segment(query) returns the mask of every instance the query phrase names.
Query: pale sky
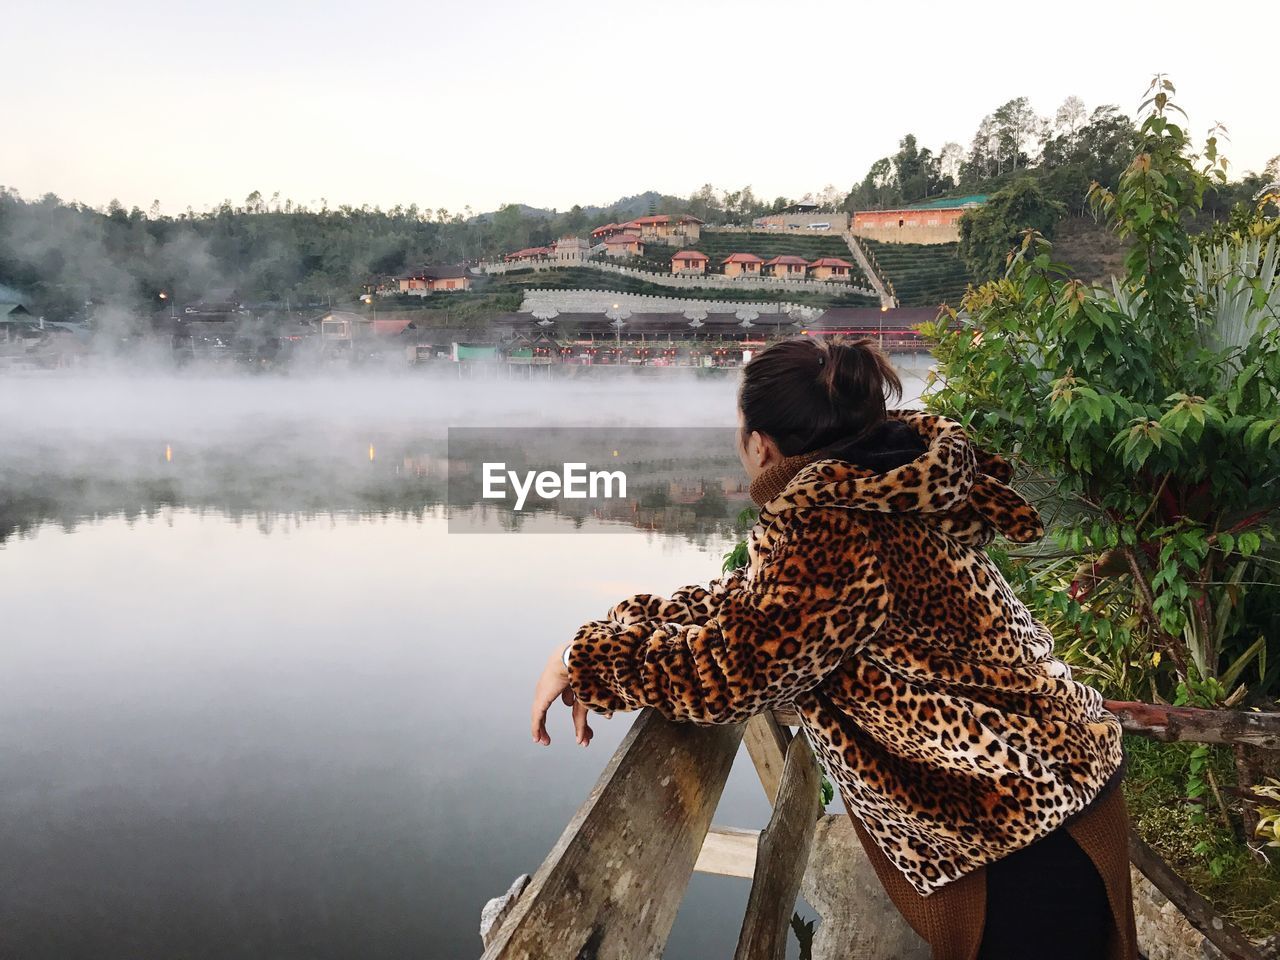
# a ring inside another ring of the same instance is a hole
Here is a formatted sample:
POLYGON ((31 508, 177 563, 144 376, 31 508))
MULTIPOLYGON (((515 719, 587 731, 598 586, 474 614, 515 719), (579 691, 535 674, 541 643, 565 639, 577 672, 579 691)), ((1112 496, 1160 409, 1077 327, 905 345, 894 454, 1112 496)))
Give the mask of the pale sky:
POLYGON ((1213 4, 1078 0, 1069 4, 824 2, 548 0, 471 2, 168 0, 5 0, 5 81, 0 87, 0 182, 32 198, 48 191, 97 206, 113 198, 145 208, 156 198, 166 214, 245 198, 254 189, 298 202, 486 210, 508 201, 565 209, 574 203, 601 204, 648 188, 685 196, 705 182, 734 190, 750 183, 758 196, 798 196, 833 183, 845 190, 908 131, 934 150, 951 139, 967 147, 982 116, 1014 96, 1027 95, 1040 115, 1051 115, 1068 95, 1134 112, 1153 72, 1171 75, 1197 141, 1214 121, 1229 127, 1232 171, 1258 170, 1280 150, 1273 8, 1260 0, 1219 0, 1213 4))

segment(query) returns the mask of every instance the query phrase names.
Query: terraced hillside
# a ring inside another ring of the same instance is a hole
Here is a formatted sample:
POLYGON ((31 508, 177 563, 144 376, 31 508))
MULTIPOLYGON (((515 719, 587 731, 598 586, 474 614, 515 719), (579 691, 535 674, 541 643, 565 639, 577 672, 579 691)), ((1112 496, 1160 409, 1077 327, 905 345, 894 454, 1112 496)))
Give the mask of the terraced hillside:
POLYGON ((855 306, 878 305, 876 298, 854 293, 833 295, 819 293, 735 287, 727 280, 725 288, 699 288, 695 290, 679 290, 646 282, 641 278, 603 272, 586 268, 576 267, 544 271, 516 271, 492 278, 492 290, 533 288, 552 289, 583 289, 608 290, 668 297, 673 295, 693 299, 772 302, 783 301, 818 306, 855 306))
MULTIPOLYGON (((711 271, 718 271, 723 260, 734 253, 752 253, 767 260, 779 255, 793 255, 803 257, 810 261, 826 256, 838 257, 853 264, 853 283, 866 286, 867 281, 844 241, 839 235, 820 235, 772 232, 721 232, 703 231, 700 240, 690 246, 711 258, 711 271)), ((646 256, 637 260, 637 265, 662 272, 669 271, 671 256, 681 248, 653 244, 646 247, 646 256)))
POLYGON ((891 283, 901 306, 933 307, 946 303, 957 305, 964 293, 969 279, 968 272, 958 254, 958 244, 897 244, 858 238, 891 283))

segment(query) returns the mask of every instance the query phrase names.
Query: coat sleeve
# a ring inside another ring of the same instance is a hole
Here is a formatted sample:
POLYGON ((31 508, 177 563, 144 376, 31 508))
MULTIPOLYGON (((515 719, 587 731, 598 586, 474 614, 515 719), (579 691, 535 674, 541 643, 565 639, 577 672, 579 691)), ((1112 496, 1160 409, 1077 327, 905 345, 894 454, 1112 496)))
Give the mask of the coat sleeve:
POLYGON ((725 591, 712 614, 699 623, 668 622, 655 618, 592 620, 577 630, 569 657, 569 683, 575 694, 588 708, 601 713, 653 707, 669 719, 703 724, 732 723, 787 702, 813 687, 876 632, 883 622, 890 602, 879 564, 850 511, 809 510, 778 537, 751 578, 735 578, 736 586, 725 591))
POLYGON ((651 594, 639 594, 623 600, 610 609, 606 619, 613 623, 625 625, 646 621, 658 621, 669 624, 690 625, 701 625, 714 616, 725 598, 732 593, 743 588, 746 570, 745 566, 705 585, 692 585, 680 588, 667 597, 651 594))

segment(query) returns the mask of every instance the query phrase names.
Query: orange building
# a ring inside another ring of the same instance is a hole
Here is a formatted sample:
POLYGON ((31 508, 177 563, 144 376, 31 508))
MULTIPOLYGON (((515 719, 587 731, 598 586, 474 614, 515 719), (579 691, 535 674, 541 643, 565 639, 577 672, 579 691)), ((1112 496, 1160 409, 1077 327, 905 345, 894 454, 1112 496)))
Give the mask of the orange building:
POLYGON ((965 213, 982 205, 987 199, 986 195, 972 195, 963 197, 933 200, 903 208, 880 210, 858 211, 853 216, 852 232, 857 235, 888 242, 917 243, 936 243, 953 242, 959 239, 959 220, 965 213))
POLYGON ((553 252, 550 247, 540 246, 535 247, 525 248, 515 252, 504 255, 505 262, 524 262, 536 260, 550 256, 553 252))
POLYGON ((808 264, 810 278, 817 280, 842 281, 850 281, 853 269, 853 264, 840 258, 832 257, 822 257, 808 264))
POLYGON ((645 242, 661 242, 674 245, 678 242, 695 241, 700 238, 700 231, 703 221, 696 217, 687 214, 678 216, 662 215, 647 216, 621 223, 611 223, 600 226, 593 230, 591 235, 594 242, 600 242, 618 234, 631 233, 640 236, 645 242))
POLYGON ((595 242, 601 242, 611 236, 624 232, 623 225, 615 223, 609 223, 594 229, 591 233, 592 240, 595 242))
POLYGON ((629 233, 618 233, 608 237, 604 241, 606 255, 615 258, 622 258, 630 256, 641 256, 644 252, 644 243, 638 235, 629 233))
POLYGON ((455 267, 426 267, 409 275, 396 278, 399 292, 422 296, 428 293, 443 291, 453 292, 469 290, 471 286, 471 278, 466 268, 462 266, 455 267))
POLYGON ((747 253, 736 253, 731 255, 723 261, 723 272, 726 277, 753 276, 760 276, 762 267, 764 263, 763 259, 753 254, 747 253))
POLYGON ((683 250, 673 255, 671 263, 671 273, 676 274, 694 274, 701 275, 706 273, 709 256, 695 250, 683 250))
POLYGON ((779 279, 806 279, 806 273, 809 265, 806 259, 798 256, 790 255, 779 255, 764 263, 762 270, 764 274, 779 279))

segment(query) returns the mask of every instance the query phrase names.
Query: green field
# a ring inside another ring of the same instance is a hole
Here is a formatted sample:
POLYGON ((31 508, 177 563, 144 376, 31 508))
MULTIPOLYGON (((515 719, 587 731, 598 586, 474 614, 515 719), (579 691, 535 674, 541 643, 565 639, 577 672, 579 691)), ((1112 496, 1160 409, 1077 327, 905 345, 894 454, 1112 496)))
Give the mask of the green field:
POLYGON ((958 244, 897 244, 858 238, 893 286, 895 294, 901 306, 936 306, 946 303, 956 306, 964 293, 969 277, 963 261, 958 257, 958 244))

